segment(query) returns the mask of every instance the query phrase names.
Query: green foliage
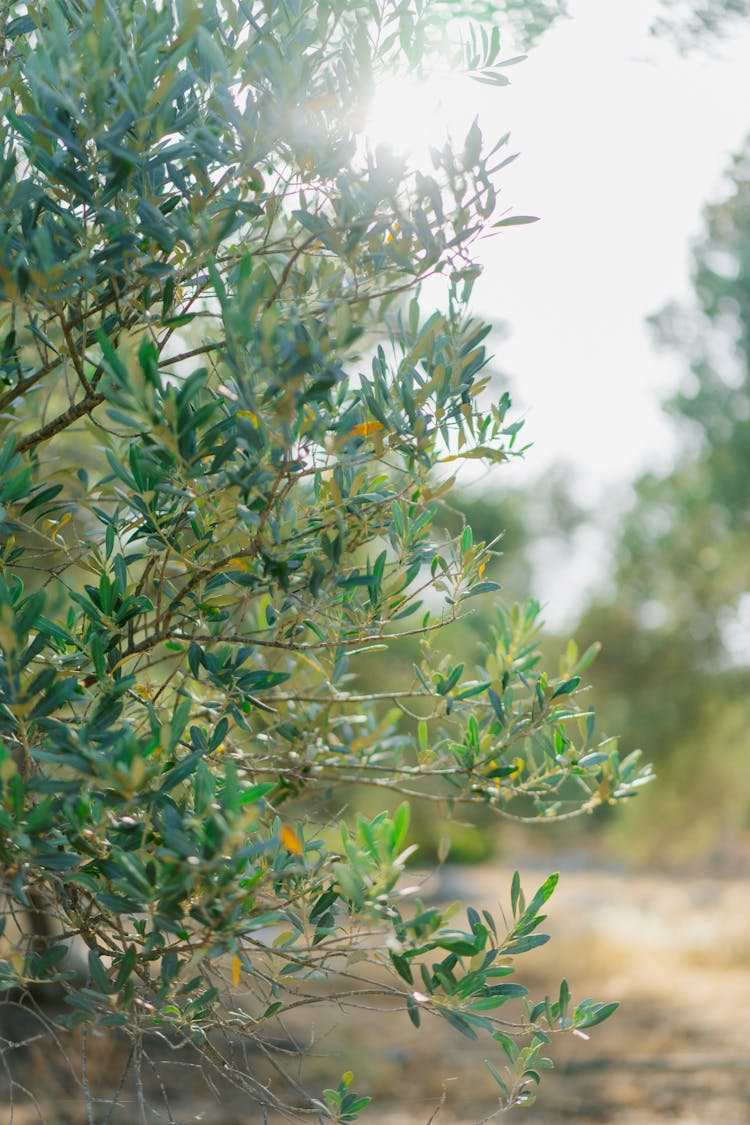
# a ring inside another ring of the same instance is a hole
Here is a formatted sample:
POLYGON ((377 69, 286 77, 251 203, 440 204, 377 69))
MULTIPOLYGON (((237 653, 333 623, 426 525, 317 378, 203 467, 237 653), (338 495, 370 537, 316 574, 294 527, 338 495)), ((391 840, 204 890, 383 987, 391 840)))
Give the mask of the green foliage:
POLYGON ((457 15, 468 16, 478 29, 495 23, 500 15, 503 30, 512 30, 514 39, 525 49, 534 43, 559 19, 568 15, 568 6, 566 0, 500 0, 447 0, 433 0, 435 11, 442 9, 449 20, 455 21, 457 15))
POLYGON ((660 0, 660 13, 654 22, 652 29, 654 35, 672 37, 681 48, 690 48, 704 44, 713 37, 723 37, 730 33, 737 22, 750 16, 750 5, 747 0, 702 0, 698 3, 694 0, 660 0))
MULTIPOLYGON (((418 2, 277 3, 50 0, 10 22, 0 85, 0 337, 2 344, 0 651, 0 846, 4 892, 14 912, 47 913, 55 937, 24 930, 1 961, 3 988, 55 983, 64 988, 68 1023, 120 1028, 135 1039, 151 1028, 204 1045, 221 1029, 273 1058, 277 1021, 302 1004, 356 1005, 361 990, 399 1003, 417 1026, 423 1015, 438 1015, 469 1038, 500 1032, 512 1074, 501 1088, 508 1104, 525 1100, 537 1046, 552 1031, 589 1026, 608 1008, 532 1005, 523 1020, 504 1021, 495 1011, 526 989, 507 980, 516 957, 546 939, 536 932, 553 879, 525 906, 515 884, 510 928, 469 909, 466 929, 448 928, 449 913, 402 894, 410 807, 358 817, 336 804, 341 786, 357 784, 450 808, 488 807, 504 817, 549 821, 630 794, 645 774, 594 737, 592 714, 577 703, 581 663, 574 648, 559 678, 539 671, 537 605, 497 612, 494 640, 473 669, 424 645, 407 682, 386 693, 364 689, 367 653, 397 650, 404 637, 430 638, 498 589, 484 574, 493 551, 468 528, 438 538, 435 517, 461 460, 500 463, 514 455, 519 423, 509 421, 509 396, 489 402, 485 326, 468 315, 476 239, 493 223, 508 138, 487 146, 476 123, 462 145, 434 150, 429 175, 368 146, 360 128, 366 96, 382 72, 419 62, 441 27, 418 2), (418 282, 437 273, 445 278, 445 310, 426 312, 419 301, 418 282), (368 927, 381 936, 372 948, 357 939, 368 927)), ((470 33, 457 54, 482 81, 500 74, 499 37, 470 33)), ((369 1100, 351 1092, 348 1073, 337 1088, 303 1104, 334 1120, 354 1120, 369 1100)), ((249 1069, 237 1076, 256 1102, 292 1114, 302 1087, 274 1093, 249 1069)))
POLYGON ((329 1119, 339 1122, 346 1122, 356 1120, 360 1112, 368 1106, 372 1099, 360 1096, 350 1090, 354 1075, 349 1071, 342 1076, 337 1089, 327 1089, 323 1091, 324 1103, 316 1102, 312 1103, 325 1112, 329 1119))

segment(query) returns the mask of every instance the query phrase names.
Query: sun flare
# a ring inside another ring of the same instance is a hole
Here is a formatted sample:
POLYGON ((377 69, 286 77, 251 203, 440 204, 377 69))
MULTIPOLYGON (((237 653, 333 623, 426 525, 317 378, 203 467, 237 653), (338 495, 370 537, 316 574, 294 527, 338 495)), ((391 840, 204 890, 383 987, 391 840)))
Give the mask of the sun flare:
POLYGON ((388 77, 377 86, 370 104, 365 127, 365 134, 371 148, 386 147, 394 154, 416 165, 428 162, 430 148, 442 146, 448 137, 463 139, 471 123, 471 106, 465 76, 448 73, 435 73, 428 77, 418 78, 406 75, 388 77))

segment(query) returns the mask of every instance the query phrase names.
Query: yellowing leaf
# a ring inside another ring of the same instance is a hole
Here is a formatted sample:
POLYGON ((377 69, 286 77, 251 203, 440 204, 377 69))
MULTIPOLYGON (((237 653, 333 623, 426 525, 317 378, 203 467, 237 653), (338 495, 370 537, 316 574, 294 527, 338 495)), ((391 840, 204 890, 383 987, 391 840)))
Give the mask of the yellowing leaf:
POLYGON ((134 788, 138 788, 142 783, 146 774, 146 765, 142 756, 136 756, 131 763, 130 770, 131 780, 134 788))
POLYGON ((232 958, 232 983, 235 987, 239 984, 241 969, 241 959, 236 953, 232 958))
POLYGON ((295 855, 302 855, 304 850, 302 843, 294 829, 287 825, 282 825, 279 835, 282 845, 291 853, 295 855))
POLYGON ((239 557, 239 556, 228 559, 226 563, 226 567, 246 572, 252 572, 253 568, 252 563, 247 558, 239 557))
POLYGON ((349 433, 349 436, 367 436, 372 433, 383 430, 383 426, 380 422, 373 420, 357 424, 349 433))
POLYGON ((61 515, 59 519, 48 518, 43 521, 40 529, 42 533, 46 535, 49 531, 61 529, 71 518, 70 512, 66 512, 61 515))
POLYGON ((308 654, 299 651, 294 654, 297 661, 305 663, 318 673, 324 674, 323 668, 319 661, 318 661, 308 654))
POLYGON ((12 759, 8 758, 0 762, 0 781, 7 782, 17 771, 16 763, 12 759))

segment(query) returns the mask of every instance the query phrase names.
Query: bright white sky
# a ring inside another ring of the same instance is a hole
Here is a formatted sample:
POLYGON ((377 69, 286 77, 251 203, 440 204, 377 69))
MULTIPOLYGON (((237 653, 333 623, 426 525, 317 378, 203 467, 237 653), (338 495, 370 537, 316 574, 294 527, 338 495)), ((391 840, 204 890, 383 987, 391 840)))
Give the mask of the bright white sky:
POLYGON ((675 386, 684 369, 676 357, 655 350, 643 319, 673 297, 688 297, 690 242, 700 233, 702 206, 721 192, 722 172, 750 129, 750 27, 732 41, 716 45, 714 52, 680 57, 670 43, 652 40, 647 32, 656 7, 654 0, 575 0, 572 19, 558 24, 513 74, 513 84, 493 99, 522 156, 508 169, 506 199, 516 209, 542 217, 534 226, 511 229, 487 245, 484 277, 477 289, 477 306, 485 314, 507 319, 512 334, 496 348, 499 362, 514 378, 516 401, 528 409, 526 430, 535 447, 527 454, 528 470, 540 470, 559 457, 573 462, 586 499, 632 478, 641 468, 664 465, 674 448, 674 426, 660 411, 659 401, 675 386))
MULTIPOLYGON (((685 370, 677 356, 655 350, 643 319, 672 298, 689 298, 690 244, 700 234, 702 207, 721 193, 722 172, 750 129, 750 25, 738 36, 682 58, 672 44, 648 36, 657 0, 571 0, 572 18, 555 24, 525 62, 508 70, 513 85, 497 90, 469 82, 452 90, 445 76, 439 80, 448 106, 438 109, 434 90, 427 97, 403 90, 381 109, 391 140, 409 145, 410 116, 420 122, 418 135, 445 116, 465 131, 477 109, 486 138, 511 131, 511 150, 522 156, 503 173, 503 199, 514 212, 539 215, 537 224, 507 229, 483 244, 484 273, 474 292, 477 314, 506 323, 510 334, 495 341, 496 364, 511 376, 514 403, 526 416, 525 439, 535 444, 512 475, 518 484, 565 471, 578 498, 602 512, 602 526, 628 494, 627 485, 641 469, 666 467, 676 447, 674 424, 661 412, 660 401, 675 388, 685 370)), ((553 622, 574 608, 561 585, 577 589, 602 571, 604 548, 589 535, 570 558, 568 580, 559 574, 545 593, 553 622)))
POLYGON ((670 42, 652 39, 647 32, 657 9, 657 0, 571 0, 572 19, 559 21, 523 63, 507 71, 513 85, 499 90, 441 75, 426 88, 406 80, 385 90, 375 112, 374 138, 409 150, 440 139, 446 122, 460 140, 477 111, 487 140, 512 132, 507 152, 518 151, 521 157, 501 174, 505 204, 515 212, 541 216, 537 224, 504 231, 483 244, 484 274, 474 293, 477 314, 507 323, 511 335, 495 341, 498 364, 513 377, 516 402, 527 415, 527 440, 534 441, 528 471, 565 457, 581 470, 583 491, 591 499, 598 486, 625 482, 646 465, 664 464, 673 448, 673 429, 658 404, 681 376, 679 359, 654 350, 643 319, 672 298, 689 296, 689 243, 700 233, 702 206, 720 193, 722 173, 750 127, 750 25, 736 38, 682 58, 670 42))

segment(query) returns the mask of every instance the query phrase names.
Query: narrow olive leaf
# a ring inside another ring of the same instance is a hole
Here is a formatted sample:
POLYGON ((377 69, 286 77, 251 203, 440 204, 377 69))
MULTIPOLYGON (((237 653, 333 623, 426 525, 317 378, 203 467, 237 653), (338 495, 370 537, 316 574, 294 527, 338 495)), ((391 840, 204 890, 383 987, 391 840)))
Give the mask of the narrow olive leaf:
POLYGON ((612 1002, 605 1004, 592 1004, 591 1008, 586 1008, 581 1019, 578 1014, 583 1005, 579 1005, 574 1015, 574 1023, 577 1028, 590 1028, 602 1022, 607 1019, 616 1011, 619 1006, 619 1002, 612 1002))
POLYGON ((513 215, 497 221, 490 225, 496 228, 520 225, 527 225, 539 221, 539 216, 513 215))
POLYGON ((107 994, 111 991, 111 987, 110 981, 103 964, 97 953, 93 950, 89 950, 88 957, 88 966, 93 986, 101 993, 107 994))
POLYGON ((467 1038, 474 1040, 478 1038, 476 1031, 466 1016, 445 1008, 440 1007, 436 1009, 439 1015, 455 1029, 467 1038))
POLYGON ((556 688, 552 695, 552 699, 572 693, 579 685, 581 681, 580 676, 575 676, 565 681, 556 688))
POLYGON ((518 871, 515 871, 512 878, 511 885, 511 906, 513 917, 516 918, 524 911, 524 905, 520 882, 520 875, 518 871))
POLYGON ((497 1070, 493 1063, 489 1060, 485 1059, 484 1062, 492 1076, 501 1089, 504 1095, 508 1097, 510 1092, 507 1083, 497 1070))
POLYGON ((536 915, 541 907, 548 901, 557 886, 559 879, 559 873, 554 873, 548 877, 533 897, 526 908, 525 913, 531 916, 536 915))
POLYGON ((304 847, 297 832, 289 825, 283 824, 279 830, 279 837, 283 846, 293 855, 302 855, 304 852, 304 847))

